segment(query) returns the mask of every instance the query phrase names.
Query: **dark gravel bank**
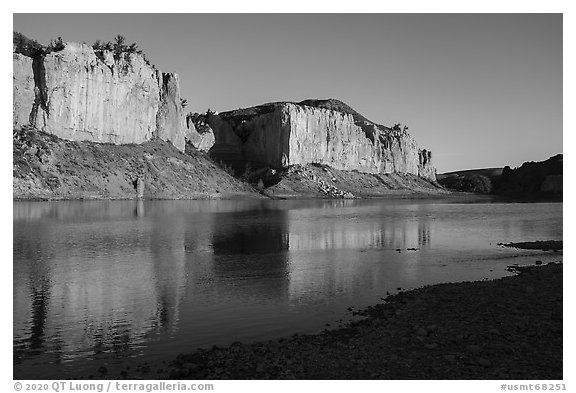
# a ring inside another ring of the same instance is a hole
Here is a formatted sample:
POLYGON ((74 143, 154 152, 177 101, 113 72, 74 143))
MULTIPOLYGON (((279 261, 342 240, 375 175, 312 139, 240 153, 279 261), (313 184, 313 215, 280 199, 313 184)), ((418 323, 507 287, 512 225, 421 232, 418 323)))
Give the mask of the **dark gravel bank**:
MULTIPOLYGON (((490 281, 435 285, 391 296, 383 303, 363 311, 367 318, 343 328, 314 335, 295 336, 285 339, 249 344, 236 343, 226 348, 217 348, 178 356, 164 372, 177 379, 511 379, 562 379, 563 330, 562 325, 562 263, 518 268, 518 275, 490 281)), ((136 369, 137 373, 155 372, 144 367, 136 369)))
POLYGON ((544 241, 525 242, 511 243, 499 243, 500 246, 506 247, 522 249, 527 249, 547 251, 552 250, 563 250, 563 241, 549 240, 544 241))

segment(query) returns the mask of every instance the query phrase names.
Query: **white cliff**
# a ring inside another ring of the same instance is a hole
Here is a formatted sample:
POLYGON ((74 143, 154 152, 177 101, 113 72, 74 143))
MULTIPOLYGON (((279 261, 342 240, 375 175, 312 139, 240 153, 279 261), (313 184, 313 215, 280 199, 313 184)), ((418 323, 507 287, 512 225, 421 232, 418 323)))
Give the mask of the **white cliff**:
POLYGON ((115 57, 113 51, 96 51, 84 44, 67 43, 63 50, 37 56, 33 59, 14 53, 14 117, 13 124, 15 128, 29 125, 62 138, 72 140, 85 140, 118 144, 145 142, 155 137, 172 142, 179 150, 184 150, 185 139, 185 128, 177 75, 164 73, 147 63, 143 56, 135 53, 124 53, 115 57))
POLYGON ((13 127, 17 128, 30 122, 30 114, 35 101, 34 80, 34 75, 32 66, 33 60, 29 57, 13 52, 13 127))
POLYGON ((435 170, 432 164, 430 151, 419 149, 416 142, 405 130, 388 128, 371 122, 359 115, 346 105, 335 100, 327 101, 305 101, 298 104, 285 102, 268 104, 257 107, 222 113, 218 116, 210 115, 208 122, 215 135, 215 143, 210 152, 222 160, 235 161, 221 152, 241 150, 244 161, 260 166, 285 167, 292 165, 314 163, 325 164, 340 170, 355 170, 367 173, 388 173, 411 174, 435 181, 435 170), (239 140, 233 140, 235 135, 239 140))

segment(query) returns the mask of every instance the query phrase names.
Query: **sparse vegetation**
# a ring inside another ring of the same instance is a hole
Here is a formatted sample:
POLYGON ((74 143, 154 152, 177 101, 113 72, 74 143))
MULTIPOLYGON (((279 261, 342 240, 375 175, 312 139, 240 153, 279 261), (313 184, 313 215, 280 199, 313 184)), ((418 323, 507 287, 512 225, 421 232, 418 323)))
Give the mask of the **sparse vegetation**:
POLYGON ((124 36, 119 34, 115 36, 114 42, 107 41, 109 42, 104 43, 97 39, 91 47, 96 51, 109 51, 114 52, 114 56, 120 56, 125 53, 133 53, 142 54, 142 51, 139 49, 137 44, 135 43, 128 45, 125 44, 126 40, 124 36))
MULTIPOLYGON (((17 32, 13 32, 13 48, 15 53, 19 53, 29 57, 36 57, 63 50, 65 46, 63 38, 59 37, 50 41, 49 45, 45 46, 41 44, 36 40, 30 39, 21 33, 17 32)), ((126 40, 124 36, 117 34, 113 42, 104 42, 97 40, 91 45, 98 58, 104 60, 104 51, 113 52, 114 60, 118 60, 127 54, 137 54, 142 56, 147 64, 152 65, 135 42, 126 46, 126 40)))
POLYGON ((212 131, 210 127, 207 123, 207 116, 196 112, 189 112, 186 116, 186 124, 189 129, 191 124, 193 124, 197 132, 201 134, 212 131))
POLYGON ((231 165, 227 164, 222 161, 215 161, 215 163, 227 173, 231 176, 235 177, 235 171, 234 169, 231 165))
POLYGON ((126 54, 137 54, 142 56, 147 64, 151 66, 151 64, 143 52, 135 42, 129 45, 126 45, 126 39, 123 35, 117 34, 114 39, 114 42, 104 42, 97 40, 93 43, 92 47, 99 58, 103 60, 105 51, 112 52, 115 60, 119 60, 121 58, 126 56, 126 54))
POLYGON ((21 33, 17 32, 13 32, 13 49, 15 53, 22 54, 29 57, 36 57, 50 53, 59 51, 63 50, 65 46, 62 37, 58 37, 56 40, 51 40, 49 45, 45 46, 36 41, 37 40, 30 39, 21 33))
POLYGON ((134 187, 134 180, 141 179, 145 182, 145 198, 176 199, 202 199, 216 197, 225 197, 229 195, 252 197, 259 197, 252 187, 223 173, 216 165, 203 154, 194 151, 180 152, 171 143, 157 139, 141 144, 130 144, 118 145, 81 141, 68 141, 32 128, 26 127, 22 130, 13 130, 13 198, 18 199, 77 199, 81 198, 116 199, 136 198, 138 189, 134 187))
POLYGON ((247 183, 252 183, 258 181, 254 178, 255 174, 255 170, 254 172, 252 165, 250 163, 246 163, 244 170, 244 172, 240 175, 239 179, 247 183))
POLYGON ((51 40, 50 43, 47 48, 49 52, 55 52, 63 50, 65 47, 62 37, 59 36, 56 40, 51 40))
POLYGON ((441 185, 452 190, 463 192, 470 192, 482 194, 490 194, 493 190, 492 182, 489 177, 477 174, 467 174, 465 175, 448 177, 439 181, 441 185))

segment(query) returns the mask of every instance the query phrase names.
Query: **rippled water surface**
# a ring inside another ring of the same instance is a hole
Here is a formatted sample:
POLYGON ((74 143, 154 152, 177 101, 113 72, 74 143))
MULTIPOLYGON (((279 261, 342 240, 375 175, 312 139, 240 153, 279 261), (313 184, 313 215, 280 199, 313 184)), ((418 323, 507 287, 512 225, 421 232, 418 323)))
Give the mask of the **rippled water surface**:
POLYGON ((111 367, 133 361, 159 361, 196 348, 319 331, 327 324, 349 316, 348 306, 360 307, 376 303, 387 292, 441 282, 472 280, 504 276, 506 265, 563 259, 561 253, 499 248, 498 242, 562 239, 562 204, 458 203, 448 200, 365 200, 267 201, 134 201, 14 202, 13 232, 14 378, 56 378, 93 373, 102 363, 111 367))

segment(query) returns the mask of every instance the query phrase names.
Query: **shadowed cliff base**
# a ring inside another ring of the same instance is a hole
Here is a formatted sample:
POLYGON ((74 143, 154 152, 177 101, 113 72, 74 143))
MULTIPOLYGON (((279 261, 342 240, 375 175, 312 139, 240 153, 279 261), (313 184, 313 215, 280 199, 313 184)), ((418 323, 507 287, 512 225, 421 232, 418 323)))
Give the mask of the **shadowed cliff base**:
POLYGON ((158 370, 149 364, 100 376, 109 379, 117 375, 127 378, 222 379, 547 379, 563 379, 563 331, 562 290, 563 264, 553 263, 542 266, 513 267, 518 274, 496 280, 434 285, 389 296, 384 302, 357 313, 366 317, 341 328, 312 335, 295 335, 289 338, 249 344, 235 343, 228 347, 199 350, 195 353, 178 355, 174 361, 158 370))

